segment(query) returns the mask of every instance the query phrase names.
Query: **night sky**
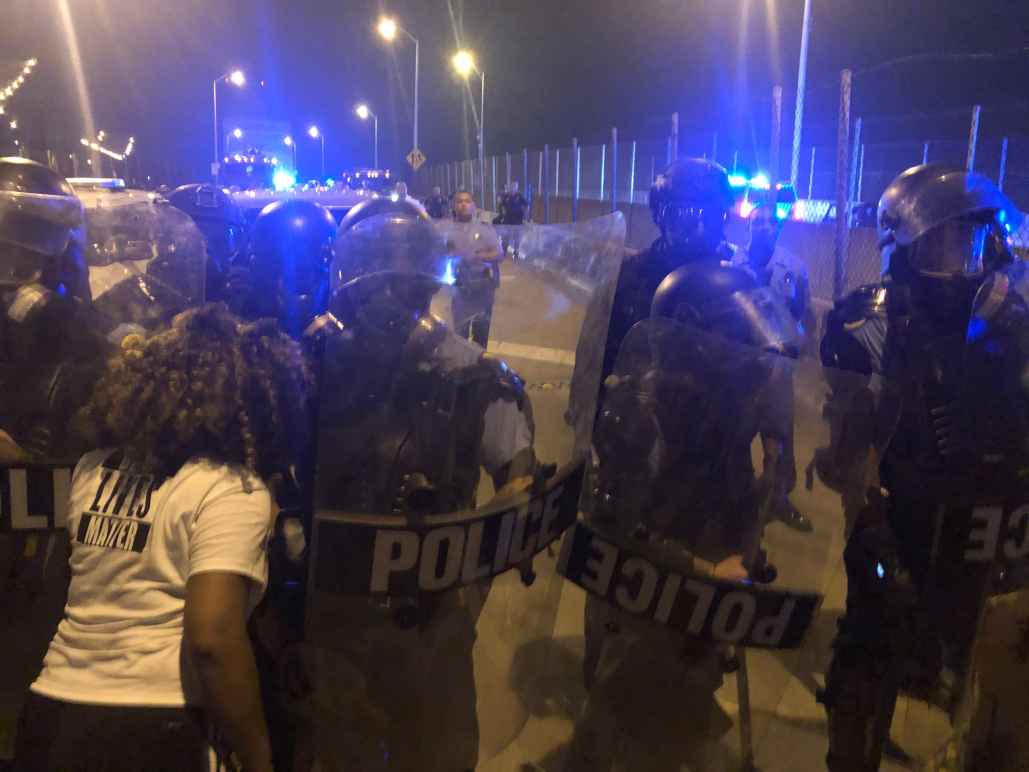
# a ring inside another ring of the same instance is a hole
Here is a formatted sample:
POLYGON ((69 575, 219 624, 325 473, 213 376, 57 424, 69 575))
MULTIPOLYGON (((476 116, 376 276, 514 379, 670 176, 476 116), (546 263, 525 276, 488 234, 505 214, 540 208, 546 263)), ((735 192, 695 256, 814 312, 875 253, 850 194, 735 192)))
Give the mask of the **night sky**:
MULTIPOLYGON (((0 61, 39 57, 37 71, 8 106, 28 146, 73 150, 84 128, 62 6, 67 7, 76 36, 95 126, 118 138, 135 135, 142 164, 159 166, 178 181, 205 176, 211 153, 211 80, 236 65, 251 78, 247 90, 223 89, 222 114, 291 121, 297 134, 313 121, 325 129, 329 170, 370 162, 371 130, 352 115, 354 104, 365 99, 380 113, 383 160, 395 166, 411 146, 412 45, 384 45, 374 33, 375 18, 386 9, 421 41, 421 146, 431 161, 460 158, 475 142, 467 132, 465 86, 449 71, 449 57, 459 42, 475 50, 487 75, 487 152, 580 141, 598 142, 617 124, 623 137, 660 138, 667 134, 669 113, 680 111, 683 135, 720 132, 721 147, 757 147, 766 141, 772 84, 785 85, 785 115, 791 117, 803 0, 391 0, 388 5, 367 0, 1 0, 0 61)), ((883 61, 922 54, 1014 51, 1029 44, 1029 4, 1023 0, 816 0, 809 75, 809 136, 814 142, 833 141, 839 69, 847 65, 860 72, 883 61)), ((945 119, 922 120, 918 114, 950 114, 959 137, 966 105, 985 104, 984 132, 1029 133, 1029 52, 984 60, 918 60, 856 76, 855 113, 869 116, 867 130, 876 140, 950 129, 945 119), (873 121, 872 116, 905 116, 873 121)), ((318 145, 305 138, 300 147, 300 167, 315 170, 318 145)))

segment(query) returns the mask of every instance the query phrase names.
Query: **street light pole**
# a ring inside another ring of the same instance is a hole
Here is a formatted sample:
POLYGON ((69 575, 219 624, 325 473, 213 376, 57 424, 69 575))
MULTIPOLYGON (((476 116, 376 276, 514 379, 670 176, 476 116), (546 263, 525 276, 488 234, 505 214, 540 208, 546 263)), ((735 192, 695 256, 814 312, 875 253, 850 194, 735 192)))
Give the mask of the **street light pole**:
POLYGON ((791 183, 796 191, 798 180, 802 134, 808 51, 811 25, 811 6, 812 0, 805 0, 803 18, 801 44, 798 70, 796 103, 794 125, 791 165, 791 183))
POLYGON ((480 104, 479 138, 480 191, 483 202, 483 208, 486 209, 485 183, 484 171, 485 167, 484 140, 485 134, 485 105, 486 83, 486 76, 484 72, 480 70, 479 74, 481 83, 480 104))
POLYGON ((410 39, 414 42, 415 48, 414 96, 413 125, 413 149, 419 149, 419 137, 418 133, 419 121, 419 86, 420 74, 419 70, 420 52, 420 46, 418 40, 404 30, 410 39))
POLYGON ((217 84, 220 78, 213 80, 212 87, 213 109, 214 145, 212 169, 213 180, 216 187, 219 183, 219 158, 219 134, 217 112, 217 84))
POLYGON ((373 138, 373 168, 378 170, 378 119, 377 114, 371 111, 367 104, 361 102, 355 109, 355 113, 361 120, 366 121, 370 116, 373 120, 373 138))
POLYGON ((215 79, 212 83, 213 127, 214 152, 212 170, 215 185, 217 185, 219 180, 219 170, 220 166, 219 161, 220 156, 219 151, 219 131, 217 105, 217 86, 220 81, 227 80, 238 87, 242 87, 245 83, 245 77, 243 72, 239 69, 235 69, 215 79))
POLYGON ((419 124, 419 92, 420 70, 420 42, 407 29, 397 23, 395 18, 387 16, 382 16, 379 21, 377 28, 379 35, 388 42, 395 40, 397 32, 402 32, 414 45, 414 87, 413 92, 414 98, 413 121, 413 150, 419 148, 419 136, 418 132, 419 124))

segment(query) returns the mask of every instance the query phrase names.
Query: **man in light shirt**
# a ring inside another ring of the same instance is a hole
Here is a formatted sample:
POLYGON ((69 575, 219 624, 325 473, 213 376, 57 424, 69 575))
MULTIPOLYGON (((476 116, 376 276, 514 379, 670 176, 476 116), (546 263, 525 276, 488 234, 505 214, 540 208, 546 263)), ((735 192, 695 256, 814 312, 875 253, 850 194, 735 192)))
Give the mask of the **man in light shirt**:
POLYGON ((472 340, 486 349, 487 345, 495 294, 500 282, 500 263, 503 253, 499 238, 491 225, 477 222, 475 201, 470 192, 461 189, 455 194, 453 204, 454 222, 446 231, 447 248, 459 258, 456 273, 456 291, 453 297, 452 308, 454 329, 461 337, 472 340))

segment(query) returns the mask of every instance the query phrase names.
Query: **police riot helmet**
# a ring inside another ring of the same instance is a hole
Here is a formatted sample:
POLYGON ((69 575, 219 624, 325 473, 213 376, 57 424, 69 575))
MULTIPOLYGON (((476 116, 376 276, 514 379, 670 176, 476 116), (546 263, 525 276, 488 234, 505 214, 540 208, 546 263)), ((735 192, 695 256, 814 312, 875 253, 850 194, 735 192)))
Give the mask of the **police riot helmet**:
POLYGON ((339 229, 339 235, 344 234, 362 220, 384 214, 397 215, 403 215, 430 222, 430 218, 424 207, 414 199, 408 198, 401 198, 394 200, 389 196, 370 199, 362 202, 350 209, 340 222, 339 229))
POLYGON ((242 210, 230 195, 218 187, 207 184, 187 184, 177 188, 168 195, 168 202, 191 217, 204 235, 207 241, 210 257, 226 265, 242 250, 242 239, 246 223, 242 210))
POLYGON ((735 199, 725 169, 715 162, 700 158, 684 158, 673 161, 658 178, 648 196, 653 219, 666 242, 699 254, 712 253, 723 240, 725 219, 735 199))
POLYGON ((444 240, 420 206, 411 201, 380 199, 356 207, 344 219, 336 245, 332 275, 333 311, 345 321, 361 326, 374 335, 385 336, 391 340, 404 340, 418 320, 427 313, 432 296, 449 278, 453 271, 453 259, 447 254, 444 240))
POLYGON ((902 280, 912 274, 931 280, 974 278, 1011 260, 1007 244, 1007 233, 1021 221, 1021 216, 1007 197, 988 179, 982 175, 934 162, 909 168, 892 181, 880 199, 877 219, 880 248, 883 256, 883 270, 902 280))
POLYGON ((0 158, 0 289, 40 283, 52 289, 84 294, 87 286, 83 247, 84 238, 82 205, 67 182, 52 169, 34 161, 18 157, 0 158))
POLYGON ((651 305, 651 318, 670 319, 695 329, 705 337, 722 341, 750 351, 781 354, 793 357, 797 355, 799 334, 796 323, 784 305, 777 299, 769 288, 761 286, 749 272, 730 266, 694 263, 682 266, 671 272, 658 287, 651 305))
POLYGON ((290 334, 298 335, 310 320, 325 310, 328 297, 328 279, 337 227, 334 218, 326 208, 314 202, 301 199, 289 199, 274 202, 264 207, 254 223, 248 250, 248 266, 250 273, 251 296, 244 305, 246 316, 275 316, 284 324, 290 334))

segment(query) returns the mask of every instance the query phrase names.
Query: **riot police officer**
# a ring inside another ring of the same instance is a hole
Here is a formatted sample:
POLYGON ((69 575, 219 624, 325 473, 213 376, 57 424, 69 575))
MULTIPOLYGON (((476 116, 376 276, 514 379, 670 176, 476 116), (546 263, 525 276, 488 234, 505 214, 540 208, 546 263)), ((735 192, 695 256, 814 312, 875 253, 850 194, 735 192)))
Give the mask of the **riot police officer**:
MULTIPOLYGON (((862 288, 838 303, 828 321, 821 355, 826 366, 857 372, 867 377, 858 388, 832 396, 840 409, 832 447, 820 464, 837 482, 849 480, 838 460, 861 461, 871 448, 878 473, 860 507, 844 556, 848 575, 847 609, 839 627, 823 699, 829 716, 829 768, 834 771, 867 772, 878 768, 899 690, 904 689, 953 711, 965 694, 983 604, 993 582, 999 551, 979 543, 976 534, 983 512, 1007 513, 1010 502, 1026 497, 1018 470, 1025 467, 1026 403, 1024 371, 1029 345, 1026 302, 1012 289, 1005 272, 1011 261, 1004 224, 1014 225, 1014 208, 990 181, 979 175, 939 165, 925 165, 906 170, 891 183, 879 202, 878 225, 886 275, 880 286, 862 288)), ((854 499, 854 479, 843 488, 854 499)))
POLYGON ((489 583, 480 581, 438 594, 426 593, 419 583, 391 587, 386 595, 337 594, 340 577, 375 559, 354 547, 361 539, 332 540, 330 531, 341 513, 355 513, 365 528, 400 519, 413 526, 433 516, 475 508, 484 468, 498 497, 530 487, 537 472, 532 411, 520 379, 506 365, 487 357, 480 346, 459 337, 428 310, 448 270, 445 245, 419 204, 381 199, 357 205, 342 221, 332 271, 332 296, 328 312, 309 330, 320 352, 320 397, 314 533, 306 629, 314 691, 310 754, 328 768, 374 770, 382 769, 471 770, 476 766, 479 742, 472 646, 489 583))
POLYGON ((229 195, 216 186, 205 184, 189 184, 178 187, 167 196, 171 204, 191 217, 205 237, 208 256, 205 295, 208 301, 221 300, 224 296, 226 279, 231 266, 235 264, 244 250, 245 228, 246 223, 241 209, 229 195))
POLYGON ((254 223, 243 266, 230 276, 229 307, 243 318, 269 317, 278 319, 284 331, 292 337, 300 339, 308 325, 320 314, 326 310, 329 288, 328 274, 337 227, 331 213, 319 204, 301 199, 288 199, 269 204, 261 212, 254 223))
POLYGON ((85 442, 73 429, 73 416, 88 398, 109 352, 104 330, 90 310, 90 284, 84 257, 83 208, 64 179, 49 168, 25 158, 0 158, 0 607, 4 616, 4 657, 0 665, 0 737, 0 759, 9 758, 20 706, 59 618, 66 593, 66 565, 61 561, 60 535, 39 528, 39 518, 26 518, 25 514, 44 515, 47 523, 54 519, 61 502, 49 503, 60 477, 53 467, 64 465, 66 474, 85 448, 85 442), (25 496, 17 496, 12 466, 16 466, 25 496))
MULTIPOLYGON (((625 336, 610 378, 594 434, 595 459, 590 493, 584 505, 588 523, 614 545, 628 565, 652 564, 655 577, 670 571, 717 582, 740 582, 759 575, 763 493, 751 463, 751 442, 763 424, 761 392, 775 386, 775 372, 784 356, 796 354, 796 328, 786 309, 746 271, 709 260, 692 260, 669 273, 656 289, 649 319, 639 323, 625 336)), ((569 772, 614 768, 646 770, 731 768, 721 740, 732 723, 713 698, 722 680, 726 650, 702 623, 691 622, 693 633, 652 618, 639 619, 640 607, 622 603, 631 591, 618 596, 587 595, 585 674, 590 694, 569 753, 569 772)))
MULTIPOLYGON (((734 200, 727 174, 721 166, 705 159, 685 158, 673 161, 654 185, 649 198, 652 217, 661 234, 648 249, 623 261, 614 298, 602 373, 602 380, 611 373, 621 341, 633 325, 649 316, 652 301, 658 286, 671 271, 689 262, 729 260, 733 254, 724 239, 724 226, 727 214, 734 200)), ((603 317, 606 311, 599 303, 587 310, 589 316, 603 317)))
POLYGON ((0 410, 0 428, 30 457, 48 458, 53 450, 63 448, 72 458, 76 451, 65 447, 70 418, 88 394, 89 376, 81 367, 93 368, 103 360, 104 337, 89 314, 90 286, 84 255, 83 208, 66 182, 53 170, 24 158, 4 158, 0 162, 0 298, 3 315, 0 319, 0 410))
POLYGON ((431 194, 425 201, 425 208, 430 217, 434 219, 442 219, 446 216, 447 208, 447 199, 442 194, 440 186, 434 186, 431 194))

